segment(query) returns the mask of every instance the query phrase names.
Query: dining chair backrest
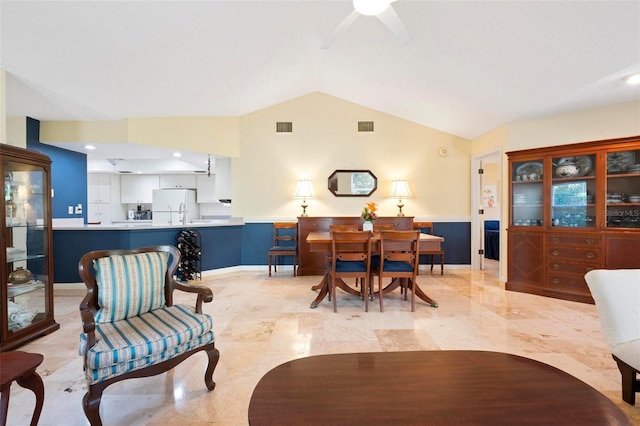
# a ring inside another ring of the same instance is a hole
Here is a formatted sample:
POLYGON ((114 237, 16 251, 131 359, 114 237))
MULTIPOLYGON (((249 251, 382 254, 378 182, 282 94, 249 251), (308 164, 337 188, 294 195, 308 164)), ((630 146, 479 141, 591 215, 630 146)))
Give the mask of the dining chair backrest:
POLYGON ((413 224, 413 229, 415 230, 419 230, 424 233, 429 234, 433 234, 433 222, 418 221, 414 221, 413 224), (429 230, 427 231, 424 230, 429 230))
POLYGON ((274 222, 273 225, 273 246, 288 246, 297 247, 297 222, 274 222))
POLYGON ((380 234, 380 269, 385 276, 389 273, 397 273, 402 272, 405 277, 413 272, 417 273, 418 265, 417 259, 419 248, 420 231, 382 231, 380 234), (397 262, 403 262, 410 266, 410 269, 400 266, 397 262), (389 265, 385 269, 385 261, 389 265))
POLYGON ((373 274, 378 275, 379 288, 378 292, 380 305, 380 311, 384 312, 383 301, 383 278, 401 279, 408 279, 404 292, 406 299, 406 293, 409 289, 408 285, 411 285, 411 311, 415 311, 415 285, 419 264, 418 258, 420 235, 420 231, 382 231, 380 234, 380 255, 373 260, 372 265, 373 274))
POLYGON ((335 284, 335 280, 339 278, 362 278, 363 282, 361 290, 365 303, 365 311, 368 311, 368 294, 370 270, 371 253, 372 247, 371 243, 372 233, 368 231, 333 231, 331 234, 331 256, 328 269, 332 282, 331 289, 333 302, 334 312, 336 311, 335 284))

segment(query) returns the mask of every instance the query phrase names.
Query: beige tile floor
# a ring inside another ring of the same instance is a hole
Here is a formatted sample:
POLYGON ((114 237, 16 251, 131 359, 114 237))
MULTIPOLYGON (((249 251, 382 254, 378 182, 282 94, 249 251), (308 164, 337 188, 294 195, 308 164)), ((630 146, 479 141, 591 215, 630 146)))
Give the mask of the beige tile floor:
MULTIPOLYGON (((338 313, 334 313, 327 299, 315 310, 308 307, 315 295, 309 288, 320 280, 318 276, 292 277, 290 268, 268 278, 266 271, 247 271, 207 277, 202 284, 212 287, 214 294, 213 302, 205 305, 205 310, 213 316, 217 342, 222 357, 214 374, 217 388, 207 393, 203 379, 206 357, 202 352, 184 362, 171 372, 150 378, 129 380, 109 387, 102 397, 101 415, 105 425, 246 425, 249 400, 256 383, 269 370, 286 361, 311 355, 344 352, 465 349, 499 351, 521 355, 547 363, 570 373, 603 393, 624 411, 634 424, 640 424, 640 403, 630 407, 620 398, 620 377, 602 336, 595 306, 506 291, 493 271, 446 270, 444 275, 423 273, 418 284, 441 305, 436 310, 419 301, 415 313, 409 312, 409 302, 400 300, 399 292, 385 297, 385 312, 380 314, 376 300, 366 314, 358 298, 342 293, 338 293, 338 313)), ((46 359, 38 370, 43 377, 46 395, 40 425, 88 425, 80 405, 85 389, 81 360, 75 349, 81 328, 78 306, 83 294, 81 290, 57 290, 55 297, 56 320, 61 323, 61 329, 24 346, 20 350, 43 353, 46 359)), ((32 394, 13 384, 8 417, 8 425, 25 425, 29 423, 34 400, 32 394)))

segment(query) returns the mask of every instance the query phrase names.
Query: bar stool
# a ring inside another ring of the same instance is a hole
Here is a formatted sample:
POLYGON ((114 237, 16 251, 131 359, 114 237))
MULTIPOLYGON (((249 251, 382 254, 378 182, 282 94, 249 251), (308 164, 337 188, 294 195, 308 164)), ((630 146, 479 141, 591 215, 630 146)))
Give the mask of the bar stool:
POLYGON ((16 381, 21 387, 29 389, 35 394, 36 402, 32 419, 30 424, 33 426, 37 425, 41 413, 44 400, 44 386, 41 377, 37 374, 36 369, 43 361, 44 357, 40 354, 17 351, 0 352, 0 391, 1 395, 0 404, 0 425, 5 426, 6 422, 10 392, 10 387, 13 381, 16 381))

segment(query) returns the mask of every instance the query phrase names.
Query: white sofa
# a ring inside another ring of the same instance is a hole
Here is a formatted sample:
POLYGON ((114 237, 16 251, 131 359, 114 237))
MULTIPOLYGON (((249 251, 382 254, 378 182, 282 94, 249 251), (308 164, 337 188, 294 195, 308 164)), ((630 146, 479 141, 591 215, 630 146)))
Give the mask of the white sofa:
POLYGON ((635 405, 635 393, 640 392, 640 381, 637 377, 640 372, 640 269, 632 270, 592 270, 585 275, 585 279, 588 285, 597 308, 604 336, 610 348, 614 359, 617 363, 622 376, 622 392, 623 400, 632 405, 635 405))

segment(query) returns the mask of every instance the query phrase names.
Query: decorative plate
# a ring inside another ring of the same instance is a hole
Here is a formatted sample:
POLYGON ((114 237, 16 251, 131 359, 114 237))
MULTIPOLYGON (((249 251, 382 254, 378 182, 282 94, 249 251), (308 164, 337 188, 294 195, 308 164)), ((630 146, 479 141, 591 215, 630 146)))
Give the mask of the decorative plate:
POLYGON ((581 177, 586 175, 590 173, 591 172, 593 168, 593 164, 590 156, 578 156, 574 158, 579 171, 577 176, 581 177))
POLYGON ((520 165, 516 168, 516 175, 521 176, 528 175, 534 173, 540 176, 543 172, 543 164, 539 162, 527 162, 529 163, 524 163, 520 165))
POLYGON ((631 151, 621 152, 607 153, 607 172, 612 173, 617 173, 624 172, 627 167, 635 164, 635 153, 631 151))

